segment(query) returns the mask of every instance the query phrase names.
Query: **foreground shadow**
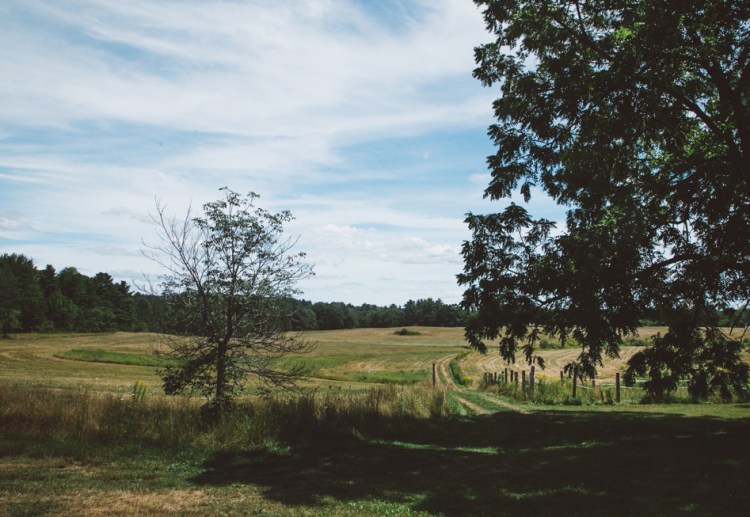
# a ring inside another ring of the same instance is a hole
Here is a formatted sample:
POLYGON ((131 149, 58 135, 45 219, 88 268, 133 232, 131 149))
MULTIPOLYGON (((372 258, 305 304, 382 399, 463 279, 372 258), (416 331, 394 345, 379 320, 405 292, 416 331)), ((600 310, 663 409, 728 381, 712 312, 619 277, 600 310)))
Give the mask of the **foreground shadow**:
POLYGON ((383 422, 379 435, 368 441, 349 441, 338 445, 326 444, 289 453, 256 451, 217 454, 204 464, 205 471, 192 481, 201 485, 251 484, 260 487, 267 498, 289 505, 317 506, 329 501, 382 500, 404 504, 412 510, 446 515, 567 514, 582 512, 588 515, 743 515, 750 506, 750 419, 727 421, 708 418, 685 418, 673 415, 618 412, 606 413, 545 411, 531 414, 499 413, 489 416, 456 419, 383 422))

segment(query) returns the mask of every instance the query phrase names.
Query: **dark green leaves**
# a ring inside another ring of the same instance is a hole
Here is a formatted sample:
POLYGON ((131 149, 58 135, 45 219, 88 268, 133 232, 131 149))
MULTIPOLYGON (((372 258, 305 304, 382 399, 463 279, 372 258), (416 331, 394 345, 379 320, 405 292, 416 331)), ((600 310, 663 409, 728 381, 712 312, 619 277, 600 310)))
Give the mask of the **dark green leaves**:
MULTIPOLYGON (((496 41, 477 47, 475 77, 487 86, 498 86, 500 95, 493 105, 497 121, 488 131, 498 150, 487 160, 493 177, 484 194, 497 201, 518 191, 527 202, 534 186, 568 209, 565 232, 551 237, 545 225, 514 205, 497 215, 468 217, 473 239, 464 245, 465 269, 458 281, 467 287, 463 304, 479 311, 466 333, 474 346, 484 351, 484 340, 502 336, 499 349, 505 358, 513 360, 516 347, 534 345, 534 326, 578 340, 583 349, 575 368, 592 377, 604 354, 616 355, 622 337, 633 332, 646 312, 664 309, 666 315, 692 310, 694 330, 710 324, 700 317, 705 306, 743 306, 750 295, 750 124, 750 4, 745 2, 703 1, 624 1, 476 0, 496 41)), ((691 349, 692 337, 681 336, 674 346, 691 349)), ((722 362, 724 370, 742 378, 742 371, 722 362)), ((710 390, 734 384, 706 382, 710 390)), ((681 370, 680 375, 700 377, 696 370, 681 370)), ((700 342, 711 343, 710 334, 701 334, 700 342)))

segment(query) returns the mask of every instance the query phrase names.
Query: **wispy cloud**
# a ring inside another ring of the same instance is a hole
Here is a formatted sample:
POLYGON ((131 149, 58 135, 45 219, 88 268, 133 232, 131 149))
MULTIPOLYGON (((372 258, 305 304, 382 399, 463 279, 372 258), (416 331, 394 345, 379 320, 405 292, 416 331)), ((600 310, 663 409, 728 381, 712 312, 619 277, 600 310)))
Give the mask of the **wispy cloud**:
POLYGON ((490 147, 484 130, 491 120, 491 93, 471 78, 473 47, 487 39, 479 11, 467 0, 426 0, 367 2, 357 0, 229 1, 205 2, 186 0, 112 2, 108 0, 25 1, 0 4, 0 207, 0 252, 24 252, 42 263, 110 271, 152 271, 154 266, 133 255, 143 241, 154 240, 149 218, 156 197, 175 213, 217 198, 219 186, 261 193, 261 204, 274 210, 291 209, 298 218, 290 228, 320 273, 303 285, 309 298, 378 303, 402 303, 411 297, 440 296, 456 301, 455 273, 460 269, 459 246, 467 236, 462 214, 485 206, 478 180, 490 147))

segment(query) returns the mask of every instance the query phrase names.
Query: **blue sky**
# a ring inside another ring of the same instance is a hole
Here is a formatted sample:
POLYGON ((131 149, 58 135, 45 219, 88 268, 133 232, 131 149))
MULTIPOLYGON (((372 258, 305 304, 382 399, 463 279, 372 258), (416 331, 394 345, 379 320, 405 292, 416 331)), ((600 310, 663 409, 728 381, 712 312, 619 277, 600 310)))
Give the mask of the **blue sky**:
MULTIPOLYGON (((300 284, 306 300, 400 305, 411 299, 431 297, 458 303, 461 291, 454 278, 462 269, 460 246, 469 235, 463 220, 466 212, 501 210, 506 203, 481 199, 489 177, 484 160, 493 150, 486 134, 494 92, 473 79, 473 47, 489 39, 480 13, 470 0, 367 1, 363 0, 214 1, 12 0, 0 3, 0 253, 25 253, 38 265, 74 266, 89 276, 102 270, 128 282, 159 270, 141 255, 142 243, 155 241, 154 227, 149 218, 158 197, 175 215, 220 197, 219 187, 258 192, 263 208, 292 211, 296 219, 287 229, 315 265, 316 276, 300 284)), ((533 215, 553 217, 555 209, 539 201, 533 215)))

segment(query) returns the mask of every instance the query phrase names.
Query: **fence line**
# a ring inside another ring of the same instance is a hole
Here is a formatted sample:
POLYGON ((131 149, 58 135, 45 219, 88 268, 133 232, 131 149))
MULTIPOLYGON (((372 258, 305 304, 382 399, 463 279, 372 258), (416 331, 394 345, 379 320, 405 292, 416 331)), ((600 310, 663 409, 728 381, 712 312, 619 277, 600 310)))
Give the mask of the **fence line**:
MULTIPOLYGON (((605 382, 597 384, 596 379, 591 379, 591 386, 578 381, 577 372, 574 372, 572 379, 572 397, 576 398, 578 388, 595 391, 599 389, 600 393, 606 388, 615 388, 616 392, 615 398, 617 403, 621 402, 621 389, 642 389, 637 387, 622 386, 620 380, 620 372, 616 373, 615 384, 605 382)), ((536 376, 535 371, 535 367, 531 365, 531 369, 527 385, 526 370, 521 370, 521 391, 526 397, 527 391, 530 397, 534 396, 536 376)), ((509 381, 508 370, 506 367, 502 373, 494 372, 483 372, 483 382, 486 384, 508 384, 509 381)), ((518 370, 514 371, 510 370, 510 382, 514 382, 517 388, 519 384, 519 379, 518 370)), ((560 373, 560 382, 564 383, 564 376, 562 370, 560 373)), ((647 381, 636 381, 636 383, 642 383, 647 381)))

